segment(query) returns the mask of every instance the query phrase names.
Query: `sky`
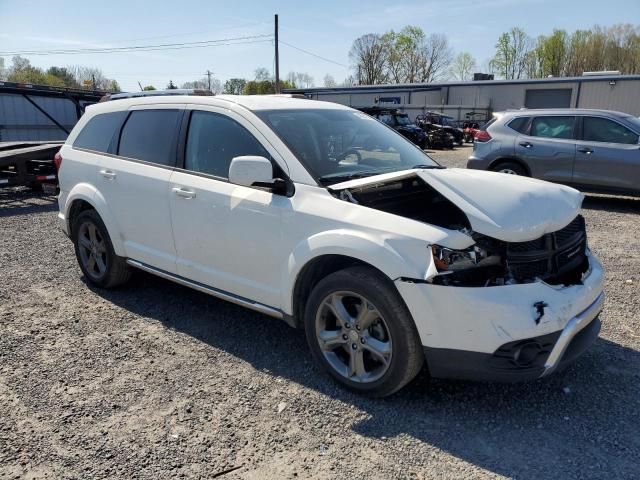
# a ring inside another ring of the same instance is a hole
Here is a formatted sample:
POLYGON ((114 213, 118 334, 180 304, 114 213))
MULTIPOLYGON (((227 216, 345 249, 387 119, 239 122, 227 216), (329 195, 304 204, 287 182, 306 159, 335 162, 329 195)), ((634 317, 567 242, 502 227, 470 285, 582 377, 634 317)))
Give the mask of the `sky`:
POLYGON ((289 71, 307 72, 322 86, 325 74, 331 74, 339 83, 350 74, 348 53, 354 38, 367 33, 379 33, 409 25, 418 25, 427 33, 445 33, 456 53, 463 51, 470 52, 481 66, 491 57, 499 34, 514 26, 520 26, 532 37, 551 33, 554 27, 568 30, 587 29, 595 24, 606 25, 628 22, 640 23, 640 0, 384 0, 262 1, 254 0, 146 2, 131 0, 111 0, 105 4, 65 0, 57 1, 0 0, 0 54, 9 66, 12 52, 171 44, 242 38, 214 46, 123 53, 23 55, 38 67, 81 65, 99 67, 108 78, 116 78, 123 90, 139 90, 138 83, 164 88, 170 80, 177 84, 202 78, 208 69, 222 82, 233 77, 253 78, 255 68, 264 67, 273 72, 274 48, 272 37, 260 37, 273 34, 273 15, 278 13, 280 26, 280 72, 283 79, 289 71))

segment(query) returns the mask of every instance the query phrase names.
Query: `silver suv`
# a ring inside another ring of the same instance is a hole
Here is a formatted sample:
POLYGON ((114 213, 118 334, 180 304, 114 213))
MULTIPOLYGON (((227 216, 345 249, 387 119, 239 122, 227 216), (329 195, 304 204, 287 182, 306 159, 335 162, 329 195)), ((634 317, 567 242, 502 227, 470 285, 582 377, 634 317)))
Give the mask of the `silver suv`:
POLYGON ((518 175, 524 175, 569 185, 585 191, 640 195, 640 119, 624 113, 604 110, 570 109, 541 109, 499 112, 476 134, 473 153, 468 160, 467 168, 489 170, 518 175))

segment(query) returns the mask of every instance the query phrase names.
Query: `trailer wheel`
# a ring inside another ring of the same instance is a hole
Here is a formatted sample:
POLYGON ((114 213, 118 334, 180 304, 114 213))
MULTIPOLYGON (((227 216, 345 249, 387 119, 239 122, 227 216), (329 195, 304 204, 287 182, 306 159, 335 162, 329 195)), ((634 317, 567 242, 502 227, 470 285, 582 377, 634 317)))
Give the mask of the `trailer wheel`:
POLYGON ((101 288, 111 288, 123 284, 130 278, 131 270, 124 258, 116 255, 106 228, 98 213, 94 209, 82 211, 73 222, 72 234, 77 260, 82 271, 87 280, 94 285, 101 288))

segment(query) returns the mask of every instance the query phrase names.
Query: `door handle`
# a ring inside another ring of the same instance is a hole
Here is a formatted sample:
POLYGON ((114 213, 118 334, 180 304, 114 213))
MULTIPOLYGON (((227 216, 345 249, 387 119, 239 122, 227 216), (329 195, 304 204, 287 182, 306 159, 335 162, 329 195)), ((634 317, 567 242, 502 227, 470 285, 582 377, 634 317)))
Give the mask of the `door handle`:
POLYGON ((116 173, 110 170, 103 169, 98 172, 105 178, 108 179, 113 179, 116 177, 116 173))
POLYGON ((524 147, 527 148, 531 148, 533 145, 529 142, 520 142, 519 145, 524 147))
POLYGON ((584 148, 578 148, 578 152, 587 154, 588 155, 594 152, 593 151, 593 150, 587 147, 582 147, 584 148))
POLYGON ((187 199, 191 199, 196 197, 196 193, 193 191, 179 187, 175 187, 171 190, 178 196, 187 199))

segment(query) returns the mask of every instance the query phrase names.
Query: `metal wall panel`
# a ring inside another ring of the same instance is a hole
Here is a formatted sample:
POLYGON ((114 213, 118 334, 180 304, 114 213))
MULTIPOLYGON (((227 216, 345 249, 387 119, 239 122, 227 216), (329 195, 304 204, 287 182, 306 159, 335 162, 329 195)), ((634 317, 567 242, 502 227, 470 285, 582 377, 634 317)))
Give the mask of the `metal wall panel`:
POLYGON ((614 85, 610 85, 609 81, 595 82, 584 82, 581 88, 578 108, 595 108, 621 111, 636 116, 640 116, 640 82, 627 80, 622 81, 616 81, 614 85))
MULTIPOLYGON (((3 93, 0 97, 0 141, 16 141, 63 140, 67 138, 67 133, 56 125, 23 96, 19 94, 3 93)), ((28 96, 38 105, 69 130, 74 126, 77 120, 75 105, 71 100, 62 98, 39 97, 34 95, 28 96)))

